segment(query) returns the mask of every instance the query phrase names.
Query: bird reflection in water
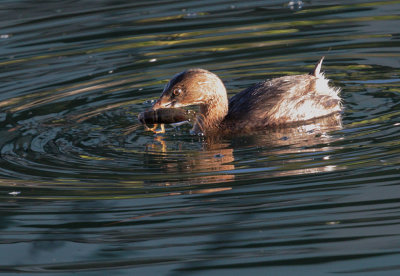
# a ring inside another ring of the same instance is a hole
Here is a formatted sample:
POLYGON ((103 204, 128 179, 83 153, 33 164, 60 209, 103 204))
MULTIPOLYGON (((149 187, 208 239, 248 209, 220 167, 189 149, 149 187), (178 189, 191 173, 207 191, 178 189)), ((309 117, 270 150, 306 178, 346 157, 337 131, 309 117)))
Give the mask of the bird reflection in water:
MULTIPOLYGON (((176 175, 178 179, 162 182, 166 186, 183 186, 187 185, 193 188, 200 188, 195 185, 209 185, 225 183, 229 183, 242 177, 246 177, 250 173, 252 179, 307 174, 331 171, 344 168, 329 164, 329 155, 324 153, 336 148, 330 145, 341 138, 334 135, 328 135, 331 131, 340 130, 342 126, 340 114, 334 114, 329 116, 312 120, 306 123, 249 134, 225 137, 216 135, 199 138, 200 149, 196 151, 180 151, 176 154, 176 139, 173 143, 168 138, 169 130, 164 134, 155 134, 153 142, 146 145, 147 152, 152 153, 147 155, 147 164, 158 164, 160 169, 167 175, 176 175), (325 165, 318 163, 313 166, 300 168, 296 166, 296 162, 303 162, 306 157, 298 158, 298 153, 321 152, 325 165), (240 156, 240 150, 247 148, 258 148, 253 160, 257 160, 257 168, 252 168, 239 161, 235 160, 235 155, 240 156), (280 157, 290 154, 296 154, 297 158, 293 159, 280 157)), ((218 190, 208 189, 198 190, 206 193, 219 191, 223 188, 232 189, 226 186, 218 186, 218 190)), ((186 141, 180 141, 178 148, 186 141)), ((187 193, 196 193, 193 189, 187 193)))

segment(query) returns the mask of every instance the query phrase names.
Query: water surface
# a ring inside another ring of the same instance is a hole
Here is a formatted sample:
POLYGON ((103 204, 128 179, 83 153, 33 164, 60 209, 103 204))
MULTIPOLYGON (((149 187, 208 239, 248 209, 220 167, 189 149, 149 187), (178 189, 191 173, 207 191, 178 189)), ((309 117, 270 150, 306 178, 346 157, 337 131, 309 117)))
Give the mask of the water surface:
POLYGON ((144 273, 151 275, 224 274, 316 275, 329 274, 356 275, 395 275, 399 274, 400 240, 400 135, 400 80, 399 1, 245 1, 82 1, 57 2, 7 1, 0 3, 0 225, 0 272, 8 274, 21 273, 45 273, 98 275, 144 273), (154 135, 138 123, 137 115, 151 106, 170 77, 187 68, 205 68, 218 74, 225 83, 230 96, 256 82, 275 77, 309 72, 320 57, 326 55, 323 69, 334 85, 341 87, 344 109, 341 127, 328 128, 312 125, 286 130, 256 132, 251 135, 238 135, 214 141, 188 134, 190 126, 168 127, 165 135, 154 135))

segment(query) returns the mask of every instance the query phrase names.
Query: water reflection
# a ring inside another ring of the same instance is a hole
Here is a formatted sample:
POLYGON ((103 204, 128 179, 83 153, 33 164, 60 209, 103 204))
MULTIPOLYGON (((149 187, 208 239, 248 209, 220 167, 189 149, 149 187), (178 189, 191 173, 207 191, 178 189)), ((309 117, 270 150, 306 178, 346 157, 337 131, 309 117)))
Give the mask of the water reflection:
POLYGON ((295 271, 298 275, 370 272, 380 274, 398 272, 399 202, 400 137, 399 112, 399 15, 400 1, 288 1, 159 1, 156 6, 153 1, 84 1, 50 2, 40 5, 35 1, 2 1, 0 12, 0 78, 0 225, 2 240, 0 244, 0 270, 5 273, 107 274, 180 274, 197 273, 211 275, 234 273, 290 275, 295 271), (199 67, 215 72, 226 81, 230 96, 254 83, 277 76, 307 73, 321 55, 328 55, 324 68, 327 76, 343 91, 341 95, 344 100, 343 127, 338 123, 332 127, 317 123, 285 129, 211 139, 189 136, 186 125, 158 136, 147 133, 137 121, 137 115, 151 105, 143 101, 158 98, 161 86, 167 82, 173 72, 199 67))
POLYGON ((329 134, 333 131, 342 129, 341 114, 335 114, 331 116, 313 120, 305 124, 268 130, 259 131, 255 134, 238 135, 226 137, 217 135, 199 138, 202 142, 202 150, 189 153, 174 155, 169 154, 177 145, 169 145, 165 135, 155 135, 153 142, 146 144, 146 151, 153 153, 146 156, 144 165, 151 167, 155 165, 168 175, 185 175, 184 181, 180 178, 172 181, 165 181, 162 185, 168 186, 181 185, 196 185, 203 184, 228 183, 234 181, 237 175, 251 173, 253 179, 265 177, 274 177, 296 175, 333 171, 346 168, 346 166, 328 165, 322 165, 314 161, 316 154, 323 155, 322 160, 329 160, 329 154, 323 154, 339 148, 330 145, 342 137, 334 137, 329 134), (235 155, 241 156, 240 151, 250 147, 259 149, 251 162, 257 164, 255 169, 251 166, 243 166, 242 162, 236 162, 235 155), (308 154, 313 157, 291 159, 290 155, 308 154), (162 151, 163 155, 155 154, 162 151))

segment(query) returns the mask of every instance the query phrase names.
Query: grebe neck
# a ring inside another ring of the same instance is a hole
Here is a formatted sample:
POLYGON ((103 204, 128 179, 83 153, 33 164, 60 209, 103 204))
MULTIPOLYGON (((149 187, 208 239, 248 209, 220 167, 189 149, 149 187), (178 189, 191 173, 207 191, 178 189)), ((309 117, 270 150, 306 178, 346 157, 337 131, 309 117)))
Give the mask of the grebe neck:
POLYGON ((218 93, 213 94, 206 103, 200 105, 200 113, 201 114, 197 115, 195 124, 192 130, 196 133, 204 133, 211 132, 218 129, 220 124, 228 113, 228 100, 226 90, 224 86, 222 92, 220 88, 218 93))

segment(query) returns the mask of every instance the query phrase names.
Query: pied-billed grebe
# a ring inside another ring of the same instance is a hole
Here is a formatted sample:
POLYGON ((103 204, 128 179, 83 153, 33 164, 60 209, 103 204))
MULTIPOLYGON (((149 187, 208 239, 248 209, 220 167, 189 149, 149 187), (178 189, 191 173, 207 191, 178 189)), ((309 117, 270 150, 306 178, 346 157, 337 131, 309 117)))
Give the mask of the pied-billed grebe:
POLYGON ((193 133, 200 133, 209 134, 217 132, 235 132, 253 130, 311 120, 315 118, 322 117, 341 111, 341 101, 338 95, 339 89, 328 86, 328 81, 320 71, 323 59, 322 57, 311 74, 307 74, 281 77, 255 84, 232 97, 228 102, 227 93, 224 85, 218 76, 206 70, 200 69, 189 69, 174 76, 165 87, 160 97, 153 106, 153 110, 164 108, 175 108, 193 105, 200 105, 200 113, 197 117, 193 129, 193 133))

